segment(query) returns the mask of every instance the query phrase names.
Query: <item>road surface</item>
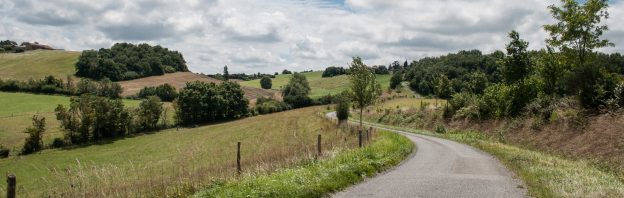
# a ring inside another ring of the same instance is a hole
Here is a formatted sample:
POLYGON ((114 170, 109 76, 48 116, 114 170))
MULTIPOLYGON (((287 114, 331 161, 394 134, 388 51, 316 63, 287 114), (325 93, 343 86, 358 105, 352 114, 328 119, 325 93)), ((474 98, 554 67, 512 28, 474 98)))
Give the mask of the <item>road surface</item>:
MULTIPOLYGON (((512 174, 496 159, 490 155, 467 145, 448 140, 375 126, 374 127, 399 133, 410 139, 416 145, 417 149, 414 154, 397 167, 333 195, 333 197, 441 197, 472 197, 479 198, 492 197, 501 198, 526 197, 526 190, 520 180, 514 179, 512 174)), ((328 117, 335 118, 335 112, 327 113, 328 117)))

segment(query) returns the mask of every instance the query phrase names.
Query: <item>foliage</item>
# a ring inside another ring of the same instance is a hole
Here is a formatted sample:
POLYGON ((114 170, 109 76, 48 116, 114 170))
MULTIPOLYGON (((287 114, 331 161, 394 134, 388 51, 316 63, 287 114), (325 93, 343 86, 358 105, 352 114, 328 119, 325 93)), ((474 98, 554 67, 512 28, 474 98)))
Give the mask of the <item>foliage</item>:
POLYGON ((108 78, 113 81, 128 80, 141 77, 157 75, 161 75, 168 71, 188 71, 185 61, 181 53, 164 48, 160 46, 151 46, 147 44, 142 44, 136 45, 128 43, 116 43, 110 49, 90 50, 83 51, 76 64, 76 76, 89 78, 98 80, 104 78, 108 78))
POLYGON ((124 109, 124 106, 120 99, 112 99, 86 94, 78 97, 71 97, 70 102, 69 109, 60 104, 55 110, 56 118, 60 121, 61 127, 65 132, 65 138, 68 143, 75 144, 86 143, 92 141, 94 142, 105 139, 118 138, 126 135, 131 131, 135 131, 131 127, 131 116, 128 110, 124 109))
POLYGON ((601 23, 602 19, 607 19, 609 15, 607 11, 608 5, 608 0, 587 0, 581 5, 578 1, 572 0, 560 0, 563 4, 560 8, 554 5, 548 6, 553 17, 557 20, 557 24, 545 25, 544 28, 550 34, 550 38, 546 39, 547 45, 558 48, 569 58, 567 59, 579 67, 586 62, 588 56, 592 55, 592 50, 604 47, 613 46, 614 44, 605 39, 600 38, 604 32, 608 30, 607 26, 601 23))
POLYGON ((343 93, 345 94, 342 94, 338 97, 336 107, 336 113, 337 119, 341 122, 347 121, 349 117, 349 114, 351 103, 350 101, 347 93, 343 93))
POLYGON ((272 87, 272 82, 271 78, 267 77, 269 76, 264 76, 260 81, 261 87, 264 89, 271 89, 272 87))
MULTIPOLYGON (((385 66, 384 65, 380 65, 378 66, 374 66, 373 68, 373 72, 376 74, 385 75, 390 73, 389 69, 385 66)), ((399 70, 394 70, 397 71, 399 70)))
POLYGON ((401 70, 397 71, 395 71, 392 76, 390 80, 390 86, 389 84, 390 89, 395 89, 400 85, 403 80, 403 71, 401 70))
POLYGON ((282 74, 292 74, 292 72, 286 69, 285 68, 282 72, 282 74))
POLYGON ((72 81, 66 81, 69 83, 65 83, 62 79, 52 76, 48 76, 43 79, 24 81, 12 80, 14 79, 4 81, 0 79, 0 91, 15 92, 27 92, 34 93, 51 94, 74 95, 74 87, 72 81))
POLYGON ((32 117, 32 127, 27 128, 24 132, 28 134, 28 137, 26 139, 23 147, 21 153, 23 155, 31 154, 32 153, 37 152, 43 149, 43 134, 45 131, 45 117, 41 117, 37 115, 36 115, 32 117))
POLYGON ((157 125, 163 110, 163 105, 159 97, 153 96, 149 96, 139 104, 138 113, 139 126, 146 131, 157 129, 157 125))
POLYGON ((346 71, 343 67, 339 67, 332 66, 328 67, 323 71, 322 76, 323 78, 328 77, 332 77, 347 74, 347 69, 346 71))
POLYGON ((299 73, 294 73, 291 77, 287 85, 283 86, 282 94, 284 101, 293 107, 298 108, 308 106, 312 103, 311 99, 308 95, 311 90, 308 82, 305 76, 299 73))
POLYGON ((350 74, 349 78, 351 83, 349 92, 351 96, 351 99, 358 108, 360 108, 360 127, 362 127, 362 117, 363 109, 367 106, 373 104, 381 93, 381 89, 379 84, 375 80, 376 76, 367 66, 363 64, 360 57, 354 57, 350 69, 350 74))
POLYGON ((506 83, 514 83, 519 81, 527 77, 532 68, 531 69, 532 64, 527 50, 529 43, 521 39, 518 33, 515 30, 511 32, 510 31, 509 36, 512 40, 506 47, 507 52, 507 56, 503 59, 502 70, 502 75, 506 83))
POLYGON ((227 81, 228 80, 230 79, 229 73, 227 65, 225 67, 224 65, 223 74, 223 80, 227 81))
POLYGON ((244 97, 244 93, 239 84, 232 82, 224 82, 218 85, 214 83, 209 83, 198 81, 193 82, 188 82, 185 87, 180 92, 176 104, 176 114, 179 124, 189 125, 190 124, 198 124, 215 121, 240 118, 245 116, 249 113, 248 108, 248 100, 244 97))
POLYGON ((178 94, 175 87, 167 83, 154 87, 145 87, 139 91, 140 92, 136 95, 140 98, 147 98, 150 96, 156 96, 161 99, 160 100, 168 102, 170 102, 177 98, 178 94))
POLYGON ((10 152, 11 151, 7 148, 6 148, 2 145, 0 145, 0 159, 5 158, 7 158, 9 156, 10 152))
POLYGON ((285 111, 293 108, 288 104, 284 102, 276 100, 272 98, 258 98, 256 102, 255 109, 256 112, 260 114, 267 114, 277 112, 285 111))

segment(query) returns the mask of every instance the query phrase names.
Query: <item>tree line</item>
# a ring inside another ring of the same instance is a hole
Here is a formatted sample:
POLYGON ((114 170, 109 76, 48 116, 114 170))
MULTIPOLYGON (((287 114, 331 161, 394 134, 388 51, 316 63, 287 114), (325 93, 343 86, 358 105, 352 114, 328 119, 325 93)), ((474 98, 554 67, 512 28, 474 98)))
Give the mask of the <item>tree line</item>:
POLYGON ((23 92, 34 93, 49 94, 74 95, 91 94, 106 97, 115 98, 119 98, 123 90, 121 86, 117 83, 113 82, 106 78, 99 81, 95 81, 88 79, 80 79, 77 83, 70 75, 65 80, 52 76, 48 76, 38 80, 31 79, 27 81, 21 81, 12 79, 6 80, 0 79, 0 91, 13 92, 23 92))
POLYGON ((164 48, 158 45, 154 46, 147 44, 116 43, 109 49, 104 48, 97 50, 87 50, 82 52, 76 64, 76 76, 89 78, 99 80, 99 79, 108 78, 113 81, 128 80, 144 77, 176 72, 180 71, 183 72, 189 71, 185 61, 181 53, 164 48))

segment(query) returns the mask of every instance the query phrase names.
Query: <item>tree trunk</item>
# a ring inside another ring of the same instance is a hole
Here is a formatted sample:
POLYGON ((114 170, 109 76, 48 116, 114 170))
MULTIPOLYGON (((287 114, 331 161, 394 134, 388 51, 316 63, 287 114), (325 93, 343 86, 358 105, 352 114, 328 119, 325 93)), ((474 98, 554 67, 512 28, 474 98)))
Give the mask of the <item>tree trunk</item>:
POLYGON ((360 110, 360 129, 363 129, 363 123, 362 119, 363 111, 363 107, 361 107, 360 110))

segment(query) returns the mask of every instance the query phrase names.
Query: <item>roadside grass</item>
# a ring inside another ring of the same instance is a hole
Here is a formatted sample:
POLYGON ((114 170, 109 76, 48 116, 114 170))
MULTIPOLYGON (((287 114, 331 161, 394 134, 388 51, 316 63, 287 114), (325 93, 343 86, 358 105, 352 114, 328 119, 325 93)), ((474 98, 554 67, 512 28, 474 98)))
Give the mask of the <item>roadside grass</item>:
POLYGON ((404 98, 400 98, 392 99, 375 106, 375 108, 388 109, 396 109, 407 110, 411 108, 416 109, 420 108, 422 104, 423 105, 427 106, 431 105, 436 106, 442 106, 446 104, 446 100, 442 99, 433 99, 421 98, 408 97, 404 98))
MULTIPOLYGON (((266 173, 313 159, 316 151, 316 134, 322 134, 324 152, 349 149, 357 146, 357 137, 336 127, 335 123, 328 121, 317 113, 326 108, 319 106, 247 118, 223 123, 219 123, 193 128, 168 129, 160 132, 70 149, 49 149, 37 154, 0 159, 0 173, 15 173, 18 179, 17 194, 21 197, 58 197, 62 195, 66 197, 184 197, 194 193, 199 188, 221 180, 228 180, 236 176, 236 142, 242 142, 241 152, 243 175, 266 173)), ((0 194, 6 194, 6 183, 0 182, 0 194)))
MULTIPOLYGON (((434 133, 424 130, 415 129, 410 127, 386 125, 373 122, 374 118, 367 118, 369 124, 391 129, 400 130, 426 135, 444 138, 467 144, 477 148, 494 156, 502 162, 507 167, 522 179, 527 186, 531 196, 540 197, 624 197, 624 181, 618 177, 619 172, 611 170, 607 170, 598 163, 589 160, 575 159, 571 159, 560 156, 547 153, 510 145, 499 142, 493 137, 489 137, 482 133, 473 131, 448 131, 448 133, 434 133)), ((402 125, 411 125, 409 124, 399 124, 402 125)))
POLYGON ((325 160, 313 161, 305 165, 293 168, 284 169, 272 174, 251 175, 240 180, 229 181, 215 184, 195 195, 192 197, 325 197, 329 192, 334 192, 361 181, 366 177, 374 176, 378 173, 398 164, 410 154, 415 147, 413 143, 403 136, 390 132, 382 131, 374 143, 364 148, 334 153, 335 155, 325 160))
POLYGON ((33 51, 29 51, 22 53, 0 53, 0 79, 5 79, 28 80, 31 78, 36 79, 41 79, 48 75, 52 75, 59 78, 65 79, 68 75, 73 76, 75 72, 75 65, 81 52, 66 51, 60 50, 55 50, 51 51, 47 50, 37 50, 33 51))
MULTIPOLYGON (((318 98, 330 94, 338 94, 344 90, 348 89, 349 81, 348 76, 344 75, 327 78, 322 78, 322 71, 316 71, 314 72, 310 72, 302 73, 307 79, 312 90, 311 89, 310 97, 314 98, 318 98)), ((282 87, 286 85, 292 75, 290 73, 285 75, 279 75, 272 79, 272 89, 280 91, 282 87)), ((377 75, 376 77, 377 81, 381 86, 383 90, 386 90, 389 85, 391 75, 377 75)), ((260 82, 259 78, 258 80, 246 81, 238 82, 242 85, 251 87, 260 88, 260 82)))
MULTIPOLYGON (((67 106, 69 105, 70 97, 66 96, 22 93, 18 93, 0 92, 0 143, 6 147, 15 150, 20 149, 23 142, 27 135, 23 132, 27 127, 31 126, 31 120, 32 116, 37 114, 46 118, 46 131, 44 134, 44 144, 48 144, 56 137, 62 137, 62 133, 60 129, 53 110, 60 104, 67 106)), ((136 100, 124 100, 124 104, 129 107, 138 107, 140 101, 136 100)), ((168 114, 173 114, 171 110, 168 114)))

